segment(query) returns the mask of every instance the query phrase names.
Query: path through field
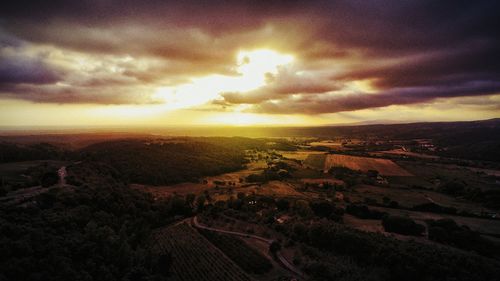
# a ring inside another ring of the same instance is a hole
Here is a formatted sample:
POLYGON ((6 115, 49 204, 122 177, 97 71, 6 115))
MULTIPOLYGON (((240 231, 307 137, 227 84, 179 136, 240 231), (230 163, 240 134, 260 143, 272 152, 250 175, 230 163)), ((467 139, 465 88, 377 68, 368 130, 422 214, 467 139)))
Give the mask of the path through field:
POLYGON ((66 166, 62 166, 57 172, 59 177, 59 181, 57 185, 47 187, 39 186, 41 185, 16 190, 7 194, 7 196, 1 197, 0 202, 1 202, 7 205, 16 205, 24 202, 36 196, 46 192, 54 188, 58 187, 62 187, 67 185, 65 179, 67 175, 66 166))
POLYGON ((65 185, 66 183, 66 179, 65 179, 67 175, 66 166, 62 166, 62 167, 58 169, 59 183, 61 185, 65 185))

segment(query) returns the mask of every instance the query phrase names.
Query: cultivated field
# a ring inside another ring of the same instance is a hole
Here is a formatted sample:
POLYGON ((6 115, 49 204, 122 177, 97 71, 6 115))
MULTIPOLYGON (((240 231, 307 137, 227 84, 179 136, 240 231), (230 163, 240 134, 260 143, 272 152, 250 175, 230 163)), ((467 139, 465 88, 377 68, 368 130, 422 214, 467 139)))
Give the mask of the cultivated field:
POLYGON ((327 171, 333 167, 346 167, 353 170, 359 170, 365 172, 369 170, 377 170, 381 175, 386 176, 413 176, 409 172, 405 170, 392 161, 387 159, 376 158, 362 157, 346 155, 332 154, 328 154, 325 160, 324 165, 324 170, 327 171))
POLYGON ((349 198, 354 202, 363 202, 365 198, 370 198, 375 200, 379 203, 382 203, 384 196, 396 201, 401 205, 410 208, 419 205, 429 203, 434 203, 442 206, 455 208, 460 211, 466 211, 478 215, 483 211, 494 212, 478 204, 462 199, 456 198, 452 196, 430 190, 401 188, 393 187, 386 187, 366 185, 357 185, 354 193, 349 193, 349 198))
POLYGON ((394 149, 392 150, 382 151, 370 153, 370 155, 379 156, 383 156, 384 154, 389 155, 395 155, 412 157, 416 158, 433 159, 439 159, 439 156, 432 155, 407 151, 405 151, 401 149, 394 149))
POLYGON ((313 142, 309 143, 309 145, 314 146, 319 146, 331 148, 342 148, 342 143, 340 142, 325 141, 321 141, 319 142, 313 142))
POLYGON ((175 194, 180 195, 184 195, 192 193, 195 194, 199 194, 207 190, 213 188, 210 186, 205 184, 195 183, 181 183, 173 185, 165 186, 154 186, 139 184, 131 184, 130 187, 139 190, 147 192, 152 194, 156 198, 168 197, 175 194))
POLYGON ((291 184, 286 182, 276 181, 271 181, 267 183, 260 186, 253 186, 246 189, 247 192, 254 193, 259 195, 274 196, 280 196, 285 197, 290 196, 301 197, 305 196, 303 194, 295 190, 295 187, 291 184))
POLYGON ((371 209, 375 209, 381 211, 386 212, 392 215, 407 216, 422 224, 426 225, 426 220, 436 220, 446 218, 456 221, 458 225, 464 225, 470 228, 471 230, 479 232, 483 234, 488 234, 497 236, 500 235, 500 220, 495 220, 480 218, 458 216, 456 215, 439 214, 427 212, 420 212, 407 210, 386 208, 382 207, 370 207, 371 209))
MULTIPOLYGON (((414 161, 397 161, 398 165, 399 165, 412 174, 418 179, 423 182, 422 186, 432 187, 435 185, 429 183, 433 183, 435 179, 439 179, 443 182, 453 180, 465 181, 470 186, 478 187, 483 190, 495 189, 499 187, 495 179, 490 177, 483 169, 478 170, 471 167, 466 167, 450 164, 426 163, 421 163, 414 161), (428 184, 424 185, 426 181, 428 184)), ((489 173, 493 173, 492 169, 489 173)))
POLYGON ((324 168, 327 155, 328 154, 311 154, 310 156, 309 154, 304 163, 305 166, 308 167, 319 170, 323 170, 324 168))
POLYGON ((287 151, 279 151, 278 153, 282 155, 285 158, 303 161, 306 160, 309 155, 321 154, 325 154, 325 152, 317 151, 291 151, 293 152, 287 151))
POLYGON ((209 281, 224 280, 247 281, 251 280, 240 268, 194 229, 185 224, 179 224, 162 229, 156 235, 156 246, 160 252, 169 252, 172 256, 172 269, 174 280, 191 281, 209 281))
POLYGON ((262 170, 267 167, 266 161, 260 160, 262 161, 251 162, 247 165, 245 169, 239 171, 228 173, 223 174, 215 176, 207 177, 203 180, 206 180, 207 184, 211 186, 215 186, 217 184, 214 182, 223 182, 226 184, 235 183, 233 184, 237 186, 241 185, 240 180, 244 179, 248 176, 262 170))
POLYGON ((304 178, 300 180, 304 183, 313 184, 320 184, 327 183, 333 185, 343 185, 344 183, 342 180, 330 178, 304 178))

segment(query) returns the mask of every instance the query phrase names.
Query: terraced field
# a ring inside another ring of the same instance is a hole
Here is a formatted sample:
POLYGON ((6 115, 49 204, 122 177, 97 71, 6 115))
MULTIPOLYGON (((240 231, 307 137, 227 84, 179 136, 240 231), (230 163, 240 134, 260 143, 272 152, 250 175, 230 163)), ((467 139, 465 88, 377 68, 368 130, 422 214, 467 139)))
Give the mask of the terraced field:
POLYGON ((165 228, 156 233, 156 246, 159 252, 167 252, 171 253, 173 262, 172 263, 173 280, 186 281, 213 281, 220 280, 251 281, 250 277, 240 268, 200 234, 195 230, 186 224, 180 224, 165 228))

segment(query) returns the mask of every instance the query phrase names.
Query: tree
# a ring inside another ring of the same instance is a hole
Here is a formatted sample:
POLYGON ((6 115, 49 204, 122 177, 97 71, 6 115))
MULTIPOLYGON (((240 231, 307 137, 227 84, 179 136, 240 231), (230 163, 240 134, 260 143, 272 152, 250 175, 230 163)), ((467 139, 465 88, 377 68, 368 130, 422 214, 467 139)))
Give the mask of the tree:
POLYGON ((202 211, 204 208, 204 204, 205 206, 206 199, 205 195, 199 195, 196 200, 197 204, 195 205, 197 205, 197 209, 198 211, 202 211))
POLYGON ((49 187, 54 185, 58 183, 59 179, 57 172, 53 171, 48 172, 44 173, 41 179, 41 185, 44 187, 49 187))
POLYGON ((276 201, 276 205, 279 211, 284 211, 288 210, 290 206, 290 202, 287 199, 281 198, 276 201))
POLYGON ((3 197, 7 195, 7 190, 2 186, 0 186, 0 197, 3 197))
POLYGON ((315 201, 311 202, 310 206, 316 216, 323 217, 328 217, 333 213, 334 209, 334 205, 327 201, 323 201, 315 201))
POLYGON ((186 195, 186 204, 190 206, 190 207, 194 207, 194 201, 196 197, 196 195, 192 193, 190 193, 186 195))
POLYGON ((295 211, 301 216, 304 217, 310 215, 312 212, 311 208, 309 207, 309 203, 305 200, 296 200, 294 206, 295 211))
POLYGON ((269 251, 273 254, 275 254, 281 249, 281 245, 280 243, 276 241, 272 241, 269 247, 269 251))

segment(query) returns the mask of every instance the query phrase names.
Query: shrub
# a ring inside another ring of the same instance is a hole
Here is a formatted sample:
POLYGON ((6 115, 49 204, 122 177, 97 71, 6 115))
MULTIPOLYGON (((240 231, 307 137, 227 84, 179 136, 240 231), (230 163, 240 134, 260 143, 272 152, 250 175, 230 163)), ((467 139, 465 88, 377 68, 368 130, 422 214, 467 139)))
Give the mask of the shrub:
POLYGON ((279 242, 275 241, 274 241, 270 244, 269 249, 269 251, 274 254, 276 254, 281 248, 281 244, 279 242))
POLYGON ((335 206, 331 203, 327 201, 323 200, 324 201, 315 201, 311 202, 310 206, 316 216, 323 217, 328 217, 334 212, 335 206))
POLYGON ((422 225, 417 223, 413 220, 411 218, 398 216, 387 216, 382 219, 382 224, 386 232, 392 232, 405 235, 413 235, 417 236, 422 235, 426 228, 422 225))
POLYGON ((427 222, 428 226, 428 237, 429 239, 437 242, 454 246, 462 249, 475 251, 486 256, 495 256, 500 249, 499 245, 494 242, 482 237, 479 233, 471 230, 465 226, 458 226, 455 221, 451 219, 441 219, 439 220, 431 220, 427 222))
POLYGON ((362 219, 382 219, 386 213, 375 210, 370 209, 365 205, 361 205, 351 204, 349 205, 348 205, 345 211, 347 213, 362 219))
POLYGON ((41 185, 44 187, 49 187, 54 185, 58 183, 59 179, 57 172, 51 171, 52 172, 47 172, 42 176, 41 181, 41 185))

